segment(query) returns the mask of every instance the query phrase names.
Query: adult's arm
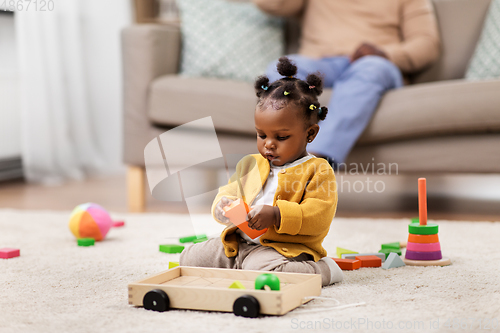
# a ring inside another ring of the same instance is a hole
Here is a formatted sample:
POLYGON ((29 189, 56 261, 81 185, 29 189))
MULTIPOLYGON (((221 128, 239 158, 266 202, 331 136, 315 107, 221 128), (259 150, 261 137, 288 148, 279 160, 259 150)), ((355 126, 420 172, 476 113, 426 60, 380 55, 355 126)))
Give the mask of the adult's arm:
POLYGON ((399 67, 403 73, 411 73, 420 70, 435 61, 438 57, 440 53, 440 39, 435 14, 430 0, 404 0, 401 21, 401 31, 403 39, 401 43, 386 45, 382 47, 383 51, 388 55, 389 59, 399 67))
POLYGON ((285 16, 283 17, 293 16, 299 14, 304 6, 306 0, 252 0, 261 10, 269 14, 277 16, 285 16))

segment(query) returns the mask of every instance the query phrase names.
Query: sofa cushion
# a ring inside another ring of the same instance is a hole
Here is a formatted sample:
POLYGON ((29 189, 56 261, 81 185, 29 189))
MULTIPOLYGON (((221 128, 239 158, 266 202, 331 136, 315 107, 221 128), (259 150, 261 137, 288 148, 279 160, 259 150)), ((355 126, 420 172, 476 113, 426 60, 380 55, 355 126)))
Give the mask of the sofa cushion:
POLYGON ((492 0, 479 42, 476 48, 465 76, 468 80, 477 80, 495 78, 500 78, 500 0, 492 0))
MULTIPOLYGON (((383 97, 372 120, 357 143, 366 144, 409 138, 468 133, 482 133, 500 130, 500 112, 497 107, 500 103, 500 80, 471 82, 463 80, 421 84, 390 91, 383 97)), ((187 78, 169 74, 153 81, 150 91, 149 118, 157 125, 175 126, 211 115, 215 128, 219 130, 247 135, 255 135, 254 122, 254 111, 257 100, 252 85, 248 83, 206 78, 187 78)), ((319 98, 321 105, 327 105, 332 93, 332 89, 327 89, 319 98)))
POLYGON ((181 15, 182 49, 181 71, 183 75, 226 78, 251 82, 259 75, 264 72, 267 64, 282 55, 284 51, 284 32, 282 19, 264 14, 252 2, 238 2, 222 0, 177 0, 181 15))
POLYGON ((371 143, 408 138, 467 133, 483 133, 500 131, 500 80, 470 82, 463 80, 431 83, 409 86, 388 92, 382 99, 378 108, 372 120, 357 143, 371 143))
POLYGON ((209 78, 190 78, 174 75, 167 75, 154 80, 150 88, 149 105, 149 116, 152 122, 158 125, 177 126, 204 117, 211 116, 216 129, 231 132, 255 135, 254 120, 254 112, 257 101, 253 86, 246 82, 209 78))

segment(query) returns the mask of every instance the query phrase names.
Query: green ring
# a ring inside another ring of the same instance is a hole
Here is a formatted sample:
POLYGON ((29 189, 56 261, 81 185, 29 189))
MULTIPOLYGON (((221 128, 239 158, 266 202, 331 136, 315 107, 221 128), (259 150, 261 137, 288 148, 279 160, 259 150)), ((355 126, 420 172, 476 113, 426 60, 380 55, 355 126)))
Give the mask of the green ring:
POLYGON ((267 285, 272 290, 280 291, 280 281, 278 277, 274 274, 270 273, 265 273, 258 276, 257 277, 255 281, 255 289, 258 290, 262 290, 267 285))
POLYGON ((410 234, 423 235, 429 235, 438 234, 438 225, 434 223, 427 223, 427 225, 421 225, 418 223, 410 223, 408 227, 408 230, 410 234))

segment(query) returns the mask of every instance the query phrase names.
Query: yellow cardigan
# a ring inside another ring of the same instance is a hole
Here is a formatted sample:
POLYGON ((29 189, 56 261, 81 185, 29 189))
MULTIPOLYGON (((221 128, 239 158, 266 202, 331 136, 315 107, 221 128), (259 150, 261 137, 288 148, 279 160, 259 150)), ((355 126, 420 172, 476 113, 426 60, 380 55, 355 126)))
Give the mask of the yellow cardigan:
MULTIPOLYGON (((273 205, 279 207, 281 215, 281 223, 280 228, 270 227, 267 232, 260 237, 260 243, 264 246, 270 246, 286 257, 295 257, 303 253, 307 253, 313 256, 316 261, 327 255, 326 250, 322 247, 322 243, 327 234, 336 211, 338 198, 337 191, 337 186, 333 170, 326 160, 319 158, 312 158, 294 167, 282 169, 278 175, 278 187, 275 194, 273 205)), ((214 210, 223 195, 230 199, 241 198, 250 206, 264 185, 270 171, 269 161, 259 154, 245 156, 238 164, 235 173, 230 179, 228 184, 220 188, 212 206, 212 213, 215 219, 214 210)), ((226 257, 235 257, 238 250, 237 227, 231 225, 222 232, 221 237, 225 250, 226 257)))

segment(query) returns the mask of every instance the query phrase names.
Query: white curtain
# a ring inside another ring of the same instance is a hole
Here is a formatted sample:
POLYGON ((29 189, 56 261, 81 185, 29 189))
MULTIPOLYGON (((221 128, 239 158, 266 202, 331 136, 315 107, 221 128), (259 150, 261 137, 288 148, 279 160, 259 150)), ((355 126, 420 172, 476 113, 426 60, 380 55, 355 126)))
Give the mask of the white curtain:
POLYGON ((88 175, 101 175, 120 171, 122 167, 121 159, 122 153, 121 142, 122 114, 120 30, 131 22, 131 2, 120 0, 54 0, 52 11, 23 10, 15 13, 19 59, 22 123, 22 153, 25 175, 29 181, 48 184, 56 184, 68 179, 82 179, 88 175))

